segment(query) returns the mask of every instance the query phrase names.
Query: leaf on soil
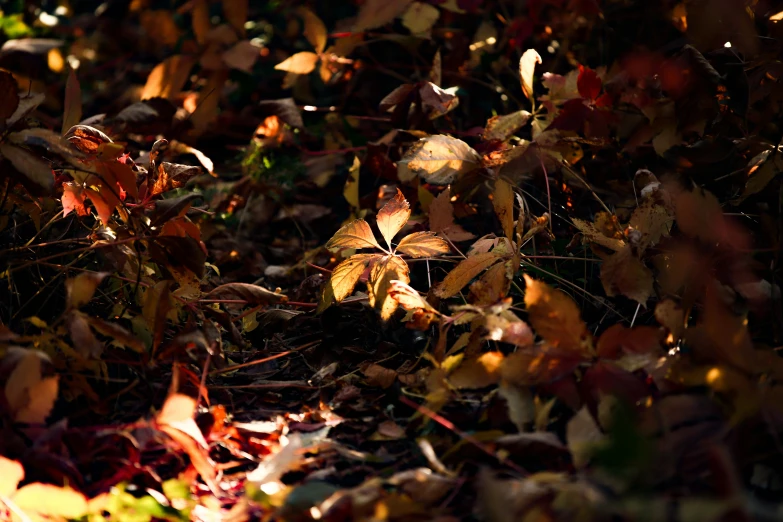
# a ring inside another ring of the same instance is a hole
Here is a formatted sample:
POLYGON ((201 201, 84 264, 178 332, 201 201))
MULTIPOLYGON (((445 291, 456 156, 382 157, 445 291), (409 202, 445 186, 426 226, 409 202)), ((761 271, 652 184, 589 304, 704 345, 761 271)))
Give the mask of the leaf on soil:
POLYGON ((646 307, 646 302, 654 292, 653 285, 653 274, 634 253, 630 245, 606 258, 602 263, 600 275, 605 292, 610 297, 620 294, 636 301, 646 307))
POLYGON ((534 104, 533 89, 533 77, 536 64, 542 63, 541 57, 535 49, 527 49, 521 58, 519 64, 519 74, 523 92, 528 99, 534 104))
POLYGON ((43 188, 50 191, 54 185, 54 178, 50 164, 36 156, 31 152, 23 148, 7 143, 0 143, 0 154, 9 160, 14 167, 31 181, 43 188))
POLYGON ((589 242, 597 244, 615 251, 620 251, 626 246, 623 240, 607 236, 603 233, 593 224, 583 220, 572 217, 572 221, 575 227, 582 233, 585 240, 589 242))
POLYGON ((442 254, 446 254, 450 251, 450 247, 448 243, 431 232, 415 232, 404 237, 398 244, 396 251, 401 252, 415 258, 432 257, 442 254))
POLYGON ((9 348, 6 357, 12 352, 16 360, 16 364, 7 381, 4 388, 7 407, 14 421, 24 423, 42 424, 50 414, 58 394, 58 387, 59 377, 50 373, 45 367, 51 366, 51 359, 43 352, 35 349, 9 348))
POLYGON ((262 305, 278 304, 287 302, 288 297, 280 293, 274 292, 257 285, 245 283, 228 283, 219 286, 213 289, 205 295, 205 298, 212 299, 228 299, 243 300, 247 302, 246 304, 251 306, 262 305))
POLYGON ((366 0, 361 7, 353 27, 353 32, 361 32, 383 26, 391 22, 397 17, 403 13, 412 0, 366 0))
POLYGON ((372 231, 368 223, 362 219, 357 219, 341 227, 327 243, 325 247, 329 250, 333 252, 348 248, 358 249, 369 248, 375 248, 383 250, 376 240, 372 231))
POLYGON ((398 188, 395 196, 391 199, 381 208, 376 217, 377 225, 391 251, 391 243, 394 237, 402 228, 408 220, 411 214, 410 205, 398 188))
POLYGON ((530 121, 531 113, 525 110, 520 110, 506 115, 494 116, 487 121, 482 137, 485 140, 490 141, 494 140, 505 141, 530 121))
POLYGON ((65 283, 67 295, 66 300, 66 308, 71 309, 77 309, 89 302, 92 298, 95 291, 105 277, 110 274, 107 272, 82 272, 75 277, 67 279, 65 283))
POLYGON ((397 380, 397 372, 374 363, 371 363, 364 368, 362 372, 367 378, 367 382, 372 386, 376 386, 385 389, 389 388, 397 380))
POLYGON ((282 62, 275 65, 274 69, 296 74, 308 74, 314 70, 320 56, 312 52, 300 52, 291 56, 282 62))
POLYGON ((449 374, 448 379, 451 384, 458 389, 477 389, 484 388, 498 383, 501 377, 500 368, 504 360, 504 355, 500 352, 487 352, 474 359, 464 360, 454 371, 449 374))
POLYGON ((433 199, 429 209, 429 224, 432 231, 454 242, 466 241, 475 238, 475 235, 466 231, 459 225, 454 223, 454 209, 451 200, 450 189, 448 188, 438 195, 438 197, 433 199))
POLYGON ((512 186, 504 180, 498 179, 495 184, 495 188, 493 193, 492 204, 496 214, 501 224, 505 236, 509 239, 514 240, 514 225, 513 212, 514 192, 512 186))
POLYGON ((444 135, 434 135, 419 140, 398 163, 398 175, 400 180, 404 182, 413 180, 417 176, 421 177, 425 182, 437 185, 446 185, 452 182, 459 176, 478 168, 481 164, 481 156, 463 141, 444 135))
POLYGON ((525 296, 525 302, 530 321, 536 333, 542 337, 553 346, 561 349, 586 355, 592 351, 589 341, 589 333, 576 304, 568 295, 561 291, 553 288, 543 282, 535 280, 524 273, 526 283, 525 296))
POLYGON ((473 255, 462 261, 448 273, 448 274, 434 289, 434 294, 439 297, 443 298, 447 298, 455 295, 473 279, 484 270, 503 258, 494 253, 490 252, 486 252, 473 255))

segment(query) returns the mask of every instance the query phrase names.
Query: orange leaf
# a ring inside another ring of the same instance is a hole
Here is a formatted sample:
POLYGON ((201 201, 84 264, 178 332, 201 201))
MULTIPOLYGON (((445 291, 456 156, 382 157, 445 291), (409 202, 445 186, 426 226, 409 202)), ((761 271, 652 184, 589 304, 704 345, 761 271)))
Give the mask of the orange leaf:
MULTIPOLYGON (((454 219, 454 210, 450 198, 450 189, 448 188, 438 195, 431 203, 429 209, 429 224, 432 231, 455 242, 466 241, 475 238, 475 235, 466 231, 459 225, 455 224, 454 219)), ((430 192, 426 191, 427 195, 430 192)))
POLYGON ((346 248, 355 248, 359 249, 366 248, 375 248, 382 250, 376 240, 368 223, 362 219, 358 219, 341 227, 327 243, 326 248, 331 251, 336 251, 346 248))
POLYGON ((395 196, 386 203, 377 214, 376 219, 378 227, 388 246, 391 250, 391 242, 394 237, 402 228, 409 219, 411 212, 409 203, 398 188, 395 196))
POLYGON ((592 350, 586 342, 589 338, 589 333, 585 324, 582 320, 579 309, 574 301, 566 294, 559 290, 554 289, 545 283, 533 279, 524 273, 526 284, 525 301, 530 321, 536 332, 554 347, 582 354, 587 354, 592 350))
POLYGON ((428 257, 436 256, 441 254, 449 253, 450 247, 448 243, 431 232, 416 232, 405 237, 400 241, 397 248, 397 252, 401 252, 415 258, 428 257))
POLYGON ((492 203, 496 214, 501 223, 504 234, 509 239, 514 240, 514 228, 513 211, 514 191, 510 184, 499 178, 495 184, 495 189, 493 195, 492 203))
POLYGON ((94 206, 99 217, 104 224, 104 225, 108 224, 112 213, 113 209, 101 195, 101 194, 92 189, 84 189, 86 196, 89 197, 94 206))
POLYGON ((455 295, 475 277, 484 270, 503 258, 491 252, 486 252, 471 256, 461 262, 453 269, 449 273, 442 282, 437 285, 434 290, 435 295, 442 298, 447 298, 455 295))
POLYGON ((274 69, 296 74, 308 74, 314 70, 319 57, 318 55, 312 52, 300 52, 291 56, 282 62, 275 65, 274 69))
POLYGON ((332 273, 329 284, 334 300, 340 302, 352 293, 355 286, 362 274, 366 269, 372 259, 378 257, 377 254, 357 254, 347 259, 338 265, 332 273))
POLYGON ((620 294, 636 301, 646 308, 646 302, 653 293, 653 273, 633 253, 632 248, 629 244, 622 250, 613 254, 606 259, 601 266, 600 277, 607 296, 611 297, 620 294))
POLYGON ((86 194, 83 189, 74 183, 68 182, 63 185, 62 206, 63 204, 63 217, 67 216, 71 211, 75 211, 77 215, 82 216, 90 215, 85 205, 86 194))
POLYGON ((384 256, 372 266, 368 283, 368 295, 370 305, 380 310, 382 320, 388 320, 397 308, 397 302, 390 296, 389 292, 392 281, 397 280, 401 281, 405 283, 409 283, 409 270, 407 264, 400 258, 396 256, 391 255, 384 256))

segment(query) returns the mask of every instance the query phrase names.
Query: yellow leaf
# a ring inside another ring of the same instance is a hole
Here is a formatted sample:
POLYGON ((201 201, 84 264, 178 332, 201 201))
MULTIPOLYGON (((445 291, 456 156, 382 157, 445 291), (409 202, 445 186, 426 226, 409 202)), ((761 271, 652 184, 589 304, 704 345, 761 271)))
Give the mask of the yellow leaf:
POLYGON ((438 19, 440 14, 439 10, 435 6, 420 2, 412 2, 402 17, 402 23, 412 34, 416 35, 427 34, 438 19))
POLYGON ((388 291, 390 296, 401 306, 406 310, 412 310, 423 309, 432 312, 437 312, 420 294, 406 283, 398 280, 392 280, 388 291))
POLYGON ((461 262, 435 287, 434 292, 438 297, 447 298, 456 294, 474 278, 484 270, 503 258, 491 252, 485 252, 471 256, 461 262))
POLYGON ((354 248, 358 249, 365 248, 375 248, 383 250, 377 242, 368 223, 362 219, 357 219, 339 229, 326 245, 326 248, 331 251, 336 251, 346 248, 354 248))
POLYGON ((332 273, 329 283, 329 287, 335 301, 340 302, 351 294, 356 284, 372 259, 379 256, 376 254, 356 254, 339 264, 332 273))
POLYGON ((316 53, 322 53, 326 47, 327 37, 327 30, 323 22, 313 11, 306 7, 300 5, 296 11, 302 19, 304 23, 304 30, 303 32, 305 37, 315 49, 316 53))
POLYGON ((401 181, 411 181, 418 175, 428 183, 439 185, 447 185, 460 175, 472 171, 481 165, 481 156, 466 143, 458 139, 444 135, 432 135, 419 140, 398 163, 398 176, 401 181))
POLYGON ((67 309, 74 309, 79 308, 91 300, 97 288, 105 277, 110 274, 106 272, 83 272, 73 278, 67 279, 65 284, 67 294, 66 303, 67 309))
POLYGON ((487 352, 474 359, 464 360, 458 368, 450 374, 448 378, 451 384, 459 389, 475 389, 484 388, 498 383, 500 379, 500 366, 504 359, 502 352, 487 352))
POLYGON ((58 389, 58 375, 45 377, 42 371, 44 362, 50 363, 49 357, 44 353, 38 350, 18 348, 20 357, 5 385, 5 396, 8 407, 16 422, 35 423, 44 423, 50 412, 57 397, 58 389))
POLYGON ((385 204, 378 213, 376 219, 378 227, 388 246, 391 250, 391 242, 394 237, 402 228, 409 219, 411 212, 409 203, 398 188, 396 195, 385 204))
POLYGON ((450 248, 448 243, 431 232, 416 232, 405 237, 400 241, 397 248, 397 252, 401 252, 415 258, 436 256, 436 255, 448 253, 450 248))
POLYGON ((392 281, 398 280, 404 283, 409 283, 409 270, 407 264, 400 258, 396 256, 391 255, 382 257, 379 261, 375 263, 371 269, 368 284, 368 295, 370 305, 380 310, 382 320, 388 320, 397 308, 397 302, 389 296, 389 291, 392 281))
POLYGON ((318 55, 311 52, 301 52, 293 55, 288 58, 274 67, 276 70, 280 70, 296 74, 308 74, 314 70, 318 59, 318 55))
POLYGON ((31 515, 36 514, 40 520, 44 518, 54 519, 76 519, 85 515, 87 511, 87 500, 84 495, 70 488, 65 488, 49 484, 33 483, 20 488, 13 498, 13 502, 24 512, 31 515))
POLYGON ((354 210, 358 211, 360 205, 359 200, 359 178, 361 163, 357 155, 355 156, 352 165, 349 170, 348 176, 346 180, 343 192, 344 197, 354 210))
POLYGON ((499 219, 505 236, 510 239, 514 240, 514 228, 513 211, 514 191, 510 184, 499 178, 495 184, 492 202, 495 212, 499 219))
POLYGON ((606 294, 611 297, 620 294, 636 301, 646 307, 646 302, 653 293, 653 273, 632 253, 632 248, 630 245, 608 257, 603 263, 601 267, 600 277, 606 294))
POLYGON ((63 113, 63 118, 62 133, 64 134, 73 126, 79 123, 82 113, 82 106, 80 85, 74 70, 70 68, 65 90, 65 95, 63 113))
POLYGON ((519 64, 519 72, 522 89, 526 97, 533 103, 533 76, 536 64, 542 63, 541 57, 535 49, 528 49, 521 58, 519 64))
POLYGON ((19 462, 0 456, 0 496, 11 496, 16 490, 19 483, 24 477, 24 470, 22 466, 19 462))
POLYGON ((156 66, 150 73, 141 94, 141 100, 157 97, 172 98, 179 94, 187 81, 195 61, 194 57, 182 55, 175 55, 168 58, 156 66))
POLYGON ((561 291, 552 288, 544 282, 534 280, 526 274, 523 274, 526 282, 525 300, 530 322, 538 334, 555 347, 562 348, 569 351, 584 352, 589 349, 585 342, 589 335, 586 325, 582 320, 579 309, 574 301, 566 294, 561 291))

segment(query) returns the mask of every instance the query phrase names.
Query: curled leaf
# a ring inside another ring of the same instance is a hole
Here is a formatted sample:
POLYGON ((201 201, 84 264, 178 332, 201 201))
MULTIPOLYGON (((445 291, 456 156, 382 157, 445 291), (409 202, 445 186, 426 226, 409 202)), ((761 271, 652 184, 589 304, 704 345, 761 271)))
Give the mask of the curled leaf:
POLYGON ((211 298, 234 299, 246 301, 248 305, 274 304, 284 303, 288 300, 287 296, 279 293, 268 290, 260 286, 246 283, 228 283, 217 287, 213 289, 205 295, 205 298, 211 298))

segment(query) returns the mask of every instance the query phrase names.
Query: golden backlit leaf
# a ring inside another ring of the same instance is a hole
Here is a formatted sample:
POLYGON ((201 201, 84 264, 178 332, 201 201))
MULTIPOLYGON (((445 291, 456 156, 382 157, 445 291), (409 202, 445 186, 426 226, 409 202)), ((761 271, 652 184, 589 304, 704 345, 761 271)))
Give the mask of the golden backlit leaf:
POLYGON ((509 183, 502 179, 498 179, 495 184, 492 201, 493 207, 502 227, 505 236, 510 239, 514 240, 514 229, 513 210, 514 192, 512 187, 509 183))
POLYGON ((491 252, 487 252, 474 255, 462 261, 448 273, 444 280, 437 285, 434 290, 435 295, 442 298, 447 298, 455 295, 474 278, 483 271, 502 259, 502 258, 491 252))
POLYGON ((5 384, 5 393, 6 403, 13 419, 17 422, 39 424, 44 423, 54 405, 58 392, 58 375, 45 376, 43 372, 43 363, 50 364, 50 359, 45 353, 38 350, 20 348, 21 356, 5 384))
POLYGON ((174 48, 182 34, 175 21, 173 11, 164 9, 152 10, 148 10, 141 11, 140 18, 140 23, 147 37, 160 45, 174 48))
POLYGON ((310 9, 303 6, 299 6, 296 11, 302 19, 304 23, 304 28, 303 32, 305 37, 315 50, 319 54, 323 52, 326 46, 327 38, 327 30, 322 20, 310 9))
POLYGON ((327 243, 325 247, 331 251, 336 251, 347 248, 354 248, 358 249, 367 248, 373 248, 382 249, 376 240, 368 223, 362 219, 357 219, 341 227, 327 243))
POLYGON ((166 59, 155 67, 150 73, 141 94, 141 100, 149 99, 159 97, 171 99, 179 94, 189 78, 190 72, 195 62, 195 58, 191 56, 181 55, 175 55, 166 59))
POLYGON ((391 242, 394 237, 402 228, 409 219, 411 212, 409 204, 400 190, 398 188, 395 196, 391 199, 381 208, 376 217, 377 225, 391 251, 391 242))
POLYGON ((535 49, 528 49, 521 58, 519 64, 519 72, 522 89, 526 97, 534 104, 533 91, 533 76, 536 64, 542 63, 541 57, 535 49))
POLYGON ((448 253, 450 249, 449 243, 437 236, 432 232, 415 232, 404 237, 398 244, 396 251, 403 253, 415 258, 430 257, 448 253))
POLYGON ((459 367, 449 374, 448 379, 451 384, 458 389, 478 389, 497 384, 500 380, 501 375, 500 368, 505 356, 500 352, 487 352, 474 359, 463 360, 459 367))
POLYGON ((414 310, 423 309, 435 313, 435 309, 428 303, 424 297, 406 283, 398 280, 392 280, 388 291, 389 295, 402 307, 406 310, 414 310))
POLYGON ((300 52, 291 56, 282 62, 275 65, 274 69, 296 74, 308 74, 313 71, 319 58, 318 55, 312 52, 300 52))
POLYGON ((21 464, 17 461, 8 459, 0 455, 0 496, 10 497, 16 490, 19 483, 24 477, 24 470, 21 464))
POLYGON ((397 303, 389 294, 392 281, 398 280, 404 283, 409 283, 409 270, 407 265, 400 257, 389 255, 383 257, 372 266, 368 283, 368 295, 370 305, 379 310, 383 320, 388 320, 397 308, 397 303))
POLYGON ((65 283, 67 295, 66 300, 66 308, 73 309, 79 308, 91 300, 96 289, 108 274, 108 272, 82 272, 75 277, 67 279, 65 283))
POLYGON ((523 274, 526 282, 525 297, 525 303, 529 316, 529 320, 537 334, 544 338, 548 343, 557 348, 582 354, 587 352, 591 349, 585 342, 589 337, 587 326, 581 318, 580 310, 574 301, 566 294, 559 290, 553 288, 541 281, 534 280, 529 275, 523 274))
POLYGON ((372 259, 379 256, 376 254, 357 254, 345 260, 334 269, 328 284, 335 301, 340 302, 352 293, 355 286, 362 274, 366 269, 372 259))
POLYGON ((481 165, 481 156, 473 149, 463 141, 446 135, 433 135, 421 139, 413 145, 406 155, 398 161, 398 177, 402 182, 410 181, 418 176, 428 183, 439 185, 447 185, 453 181, 459 176, 475 169, 481 165))
POLYGON ((653 274, 634 253, 630 245, 608 257, 603 263, 601 267, 600 277, 606 294, 611 297, 620 294, 636 301, 646 307, 646 302, 653 293, 653 274))
POLYGON ((87 499, 83 494, 72 489, 36 482, 25 486, 18 490, 14 496, 13 501, 17 507, 36 520, 52 520, 79 519, 87 513, 87 499))

